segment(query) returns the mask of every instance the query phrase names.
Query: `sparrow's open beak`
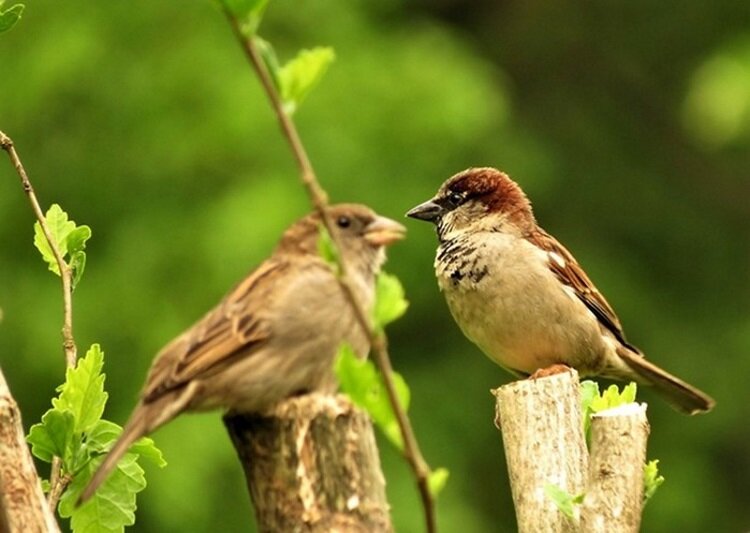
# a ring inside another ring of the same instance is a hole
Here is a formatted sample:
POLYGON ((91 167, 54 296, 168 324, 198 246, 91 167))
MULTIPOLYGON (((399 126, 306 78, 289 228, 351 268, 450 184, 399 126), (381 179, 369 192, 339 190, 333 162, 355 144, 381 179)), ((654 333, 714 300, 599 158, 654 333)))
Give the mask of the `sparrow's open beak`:
POLYGON ((430 222, 434 222, 445 212, 444 208, 432 200, 429 200, 416 206, 406 213, 406 216, 413 218, 430 222))
POLYGON ((367 242, 375 246, 386 246, 404 238, 406 232, 406 228, 398 222, 382 216, 378 216, 365 227, 364 237, 367 242))

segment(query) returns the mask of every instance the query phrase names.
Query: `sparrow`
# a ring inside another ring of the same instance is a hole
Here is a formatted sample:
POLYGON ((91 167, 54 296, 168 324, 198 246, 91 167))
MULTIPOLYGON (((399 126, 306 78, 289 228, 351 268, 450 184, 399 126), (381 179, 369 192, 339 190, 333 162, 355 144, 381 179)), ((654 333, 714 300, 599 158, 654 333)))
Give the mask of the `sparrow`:
MULTIPOLYGON (((241 412, 261 412, 289 396, 312 391, 333 392, 337 386, 333 371, 333 360, 340 345, 347 342, 361 358, 369 351, 368 339, 350 308, 333 268, 318 254, 321 220, 317 212, 300 219, 285 231, 273 253, 226 295, 219 304, 160 351, 153 362, 139 400, 120 436, 79 498, 79 504, 90 498, 134 441, 158 428, 184 412, 221 408, 241 412)), ((339 251, 347 265, 359 302, 369 308, 373 304, 376 276, 385 260, 385 247, 404 237, 405 229, 401 224, 377 214, 362 204, 340 204, 327 208, 341 247, 339 251)))
POLYGON ((538 370, 560 365, 575 368, 581 376, 596 376, 651 385, 677 410, 689 414, 709 411, 715 403, 711 397, 644 358, 641 351, 627 341, 617 315, 570 252, 537 224, 530 202, 520 187, 506 174, 493 168, 468 168, 445 181, 434 197, 410 210, 406 216, 435 223, 439 244, 434 264, 437 280, 453 316, 463 333, 493 361, 519 377, 534 375, 538 370))

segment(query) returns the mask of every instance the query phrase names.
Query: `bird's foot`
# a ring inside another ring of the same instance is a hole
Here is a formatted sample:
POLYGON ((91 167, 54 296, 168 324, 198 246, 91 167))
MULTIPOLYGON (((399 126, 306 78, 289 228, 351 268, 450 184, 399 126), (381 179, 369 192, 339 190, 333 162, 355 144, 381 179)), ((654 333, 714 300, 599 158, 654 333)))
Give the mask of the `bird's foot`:
POLYGON ((561 364, 554 364, 550 366, 545 368, 540 368, 530 375, 528 379, 536 380, 537 379, 547 377, 562 373, 567 372, 571 369, 567 365, 561 364))

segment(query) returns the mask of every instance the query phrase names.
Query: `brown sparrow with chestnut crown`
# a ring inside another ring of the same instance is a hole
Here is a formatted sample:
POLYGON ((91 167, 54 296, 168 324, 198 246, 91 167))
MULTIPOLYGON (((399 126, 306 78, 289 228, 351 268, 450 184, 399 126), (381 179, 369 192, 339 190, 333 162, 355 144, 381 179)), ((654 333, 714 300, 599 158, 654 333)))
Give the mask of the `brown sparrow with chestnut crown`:
POLYGON ((636 347, 626 341, 621 324, 614 311, 568 250, 537 225, 529 200, 519 186, 504 173, 492 168, 470 168, 449 178, 432 198, 409 211, 406 216, 436 223, 439 245, 434 265, 439 286, 444 293, 452 315, 465 335, 495 362, 516 375, 529 375, 541 369, 560 364, 575 368, 581 376, 596 376, 651 385, 679 411, 690 414, 708 411, 714 406, 714 400, 699 390, 648 361, 636 347))
MULTIPOLYGON (((245 412, 259 412, 286 398, 305 391, 335 391, 336 383, 333 373, 333 359, 342 342, 346 342, 363 358, 370 346, 344 295, 334 272, 318 253, 320 217, 315 212, 301 219, 286 230, 272 255, 255 269, 211 311, 160 351, 152 365, 139 401, 121 435, 81 496, 80 502, 87 501, 135 440, 165 424, 182 412, 222 408, 245 412)), ((341 246, 340 253, 349 266, 358 300, 368 308, 373 303, 375 278, 385 259, 384 247, 404 237, 405 228, 395 221, 378 215, 364 205, 340 204, 328 208, 341 246)))

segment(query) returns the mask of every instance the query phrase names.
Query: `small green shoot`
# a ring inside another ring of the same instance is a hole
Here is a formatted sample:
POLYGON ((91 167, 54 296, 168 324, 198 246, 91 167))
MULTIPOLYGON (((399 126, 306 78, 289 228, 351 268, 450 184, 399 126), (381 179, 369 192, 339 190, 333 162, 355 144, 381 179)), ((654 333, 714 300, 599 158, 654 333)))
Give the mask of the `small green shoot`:
POLYGON ((59 505, 60 516, 71 519, 71 526, 74 532, 98 533, 121 531, 124 526, 134 524, 135 495, 146 486, 143 469, 137 462, 141 456, 162 468, 166 463, 151 439, 145 437, 137 441, 117 466, 115 470, 90 501, 79 508, 75 505, 81 492, 85 487, 122 431, 117 424, 101 419, 108 396, 104 390, 103 353, 98 345, 94 343, 73 369, 67 369, 65 382, 57 388, 58 396, 52 400, 52 407, 42 417, 41 423, 31 426, 27 439, 32 448, 32 454, 46 462, 51 462, 54 456, 61 457, 63 475, 72 477, 72 481, 62 495, 59 505))
MULTIPOLYGON (((84 251, 86 243, 91 236, 91 230, 89 226, 85 225, 78 226, 74 221, 68 219, 68 214, 57 204, 53 204, 45 215, 45 222, 50 232, 52 238, 62 257, 72 272, 72 284, 75 289, 83 274, 86 263, 86 255, 84 251)), ((34 244, 41 254, 43 259, 47 264, 50 271, 60 276, 60 268, 40 224, 37 221, 34 225, 34 244)))
POLYGON ((583 503, 584 498, 584 494, 573 496, 564 489, 555 484, 547 483, 544 487, 545 493, 555 504, 559 510, 569 518, 577 521, 577 506, 583 503))
POLYGON ((663 476, 659 474, 658 464, 660 460, 650 460, 644 467, 644 505, 648 502, 665 480, 663 476))
POLYGON ((335 57, 334 49, 328 47, 316 47, 312 49, 303 49, 292 59, 282 66, 271 44, 256 35, 253 39, 275 86, 281 98, 284 111, 289 116, 293 115, 310 92, 320 81, 335 57))

